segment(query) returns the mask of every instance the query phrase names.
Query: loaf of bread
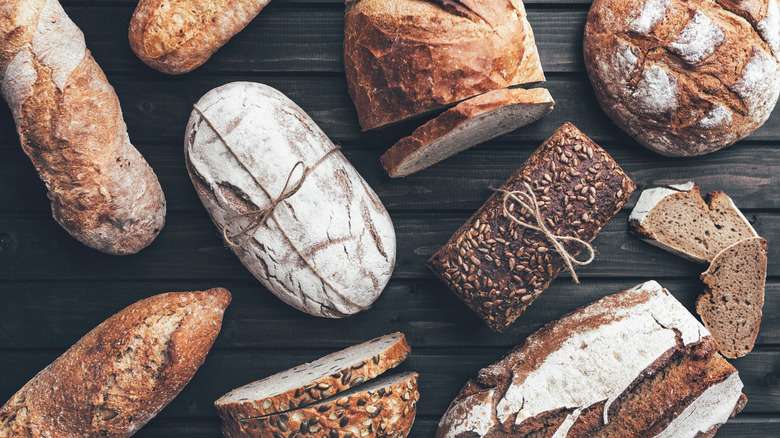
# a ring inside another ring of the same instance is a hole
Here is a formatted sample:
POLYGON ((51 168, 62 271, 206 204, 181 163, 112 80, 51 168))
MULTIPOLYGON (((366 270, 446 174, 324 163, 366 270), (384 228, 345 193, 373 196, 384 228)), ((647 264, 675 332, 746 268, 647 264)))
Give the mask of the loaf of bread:
POLYGON ((203 292, 189 292, 161 294, 135 303, 105 321, 87 334, 61 356, 39 373, 0 408, 0 436, 38 438, 127 437, 132 435, 165 407, 191 379, 204 360, 220 330, 223 314, 232 297, 225 289, 218 288, 203 292))
POLYGON ((634 191, 635 184, 605 151, 571 124, 567 122, 557 129, 499 189, 452 237, 428 262, 429 268, 460 298, 494 330, 504 332, 550 284, 566 266, 564 259, 555 249, 549 237, 537 230, 519 225, 510 216, 537 227, 538 221, 532 217, 532 212, 508 198, 505 203, 506 192, 518 191, 529 196, 527 187, 531 188, 539 209, 541 223, 556 237, 564 237, 563 248, 575 258, 584 248, 582 243, 572 242, 570 238, 577 238, 587 243, 593 240, 604 225, 618 212, 634 191))
POLYGON ((67 232, 86 245, 107 253, 120 255, 136 253, 151 243, 163 227, 165 218, 165 198, 156 176, 141 155, 130 143, 117 96, 100 68, 87 50, 82 33, 66 14, 57 0, 19 0, 0 2, 0 89, 12 112, 24 151, 30 158, 47 188, 54 218, 67 232))
POLYGON ((419 171, 471 147, 497 137, 534 122, 552 111, 555 102, 546 89, 529 89, 516 88, 494 90, 464 101, 416 129, 413 134, 400 140, 380 157, 386 173, 393 178, 403 177, 419 171))
POLYGON ((725 248, 744 239, 759 236, 749 222, 726 194, 719 191, 709 193, 705 202, 700 193, 698 186, 692 182, 649 189, 643 191, 629 218, 629 223, 633 232, 642 240, 697 263, 708 264, 725 248))
POLYGON ((271 0, 214 0, 210 1, 194 0, 169 1, 161 0, 140 0, 132 17, 129 28, 129 40, 132 49, 144 63, 162 72, 172 74, 182 74, 193 70, 204 63, 231 38, 246 27, 271 0))
POLYGON ((255 277, 283 301, 300 310, 314 315, 335 318, 344 317, 368 308, 382 292, 393 271, 396 252, 395 232, 390 217, 375 193, 309 116, 286 96, 272 88, 258 83, 238 82, 218 87, 201 98, 193 111, 186 131, 185 150, 188 171, 199 196, 217 226, 234 252, 255 277))
POLYGON ((776 0, 754 0, 717 2, 710 0, 595 0, 592 4, 585 28, 584 52, 587 69, 601 107, 612 120, 645 147, 667 156, 692 156, 705 154, 728 146, 752 133, 768 119, 780 94, 780 2, 776 0))
POLYGON ((436 109, 488 91, 515 85, 543 81, 544 77, 530 24, 521 0, 495 0, 475 1, 455 0, 348 0, 346 9, 344 51, 346 76, 349 91, 357 110, 361 127, 365 131, 436 109))
POLYGON ((717 353, 713 339, 704 327, 667 291, 653 280, 626 291, 606 297, 543 327, 500 361, 480 371, 477 379, 471 380, 452 403, 440 422, 435 438, 562 437, 659 437, 690 438, 713 435, 720 426, 744 407, 747 398, 741 393, 743 386, 736 370, 717 353))

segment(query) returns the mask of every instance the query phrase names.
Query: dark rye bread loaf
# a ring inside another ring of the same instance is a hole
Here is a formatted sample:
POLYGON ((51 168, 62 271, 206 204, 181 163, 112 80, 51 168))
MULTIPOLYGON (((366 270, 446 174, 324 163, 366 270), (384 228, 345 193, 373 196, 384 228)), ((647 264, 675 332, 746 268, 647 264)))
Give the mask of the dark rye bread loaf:
POLYGON ((0 409, 0 437, 47 437, 70 438, 93 437, 127 437, 134 434, 179 394, 204 361, 220 330, 223 314, 231 299, 228 290, 217 288, 202 292, 165 293, 137 302, 111 317, 84 336, 66 352, 34 377, 0 409))
POLYGON ((303 437, 346 438, 382 437, 391 438, 402 438, 407 436, 414 422, 419 394, 417 383, 418 373, 408 372, 397 375, 380 378, 304 408, 268 416, 249 418, 234 414, 230 417, 223 417, 222 431, 224 436, 230 438, 248 437, 257 438, 303 437))
MULTIPOLYGON (((428 262, 429 268, 495 331, 503 332, 564 269, 565 263, 544 235, 537 231, 521 227, 507 217, 503 209, 503 194, 495 193, 452 237, 428 262)), ((635 184, 605 151, 571 124, 567 122, 557 129, 500 188, 511 191, 525 191, 524 184, 532 185, 545 226, 556 236, 573 236, 588 242, 592 241, 604 225, 618 212, 634 191, 635 184)), ((527 222, 535 224, 529 213, 509 202, 508 207, 513 214, 527 222)), ((564 243, 565 248, 573 255, 579 254, 583 248, 575 243, 564 243)))
POLYGON ((410 354, 410 348, 403 333, 393 333, 348 348, 323 357, 310 363, 304 364, 238 388, 228 393, 214 403, 222 419, 234 417, 251 418, 290 410, 306 406, 363 383, 399 365, 410 354))
POLYGON ((714 340, 703 326, 667 291, 653 280, 626 291, 606 297, 543 327, 500 361, 480 371, 477 379, 471 380, 452 403, 439 424, 436 438, 563 437, 646 437, 691 438, 711 435, 730 417, 741 411, 746 401, 737 371, 717 353, 714 340))

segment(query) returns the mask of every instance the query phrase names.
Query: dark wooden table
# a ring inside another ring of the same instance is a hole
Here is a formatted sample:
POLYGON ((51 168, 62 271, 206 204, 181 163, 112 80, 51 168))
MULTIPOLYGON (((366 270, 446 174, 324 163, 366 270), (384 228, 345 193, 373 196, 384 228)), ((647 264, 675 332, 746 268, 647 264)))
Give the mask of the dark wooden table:
POLYGON ((665 159, 640 147, 611 124, 599 109, 584 71, 580 45, 589 0, 529 0, 526 4, 556 107, 554 112, 536 124, 478 147, 403 180, 389 180, 380 169, 379 155, 412 126, 361 135, 346 88, 341 57, 344 3, 338 0, 273 0, 260 16, 201 68, 188 75, 173 77, 157 73, 140 62, 129 49, 126 31, 135 3, 123 0, 65 0, 65 9, 86 35, 87 44, 117 90, 132 140, 156 171, 168 200, 167 224, 156 242, 135 256, 111 257, 80 245, 52 220, 44 187, 20 147, 7 106, 0 107, 0 355, 0 404, 91 328, 129 304, 153 294, 224 286, 234 294, 219 339, 200 371, 174 402, 138 433, 138 437, 217 437, 219 425, 212 402, 230 389, 378 335, 400 330, 408 336, 414 353, 400 368, 420 372, 421 402, 411 437, 431 437, 443 412, 467 379, 545 323, 594 300, 654 278, 691 309, 701 286, 697 276, 704 269, 635 239, 628 232, 627 217, 638 195, 608 224, 594 243, 599 253, 594 263, 579 270, 583 282, 576 286, 564 274, 505 335, 494 334, 425 269, 424 262, 490 194, 488 186, 500 184, 557 126, 568 119, 607 149, 641 188, 674 182, 697 181, 704 191, 725 190, 768 240, 770 262, 763 322, 755 351, 736 361, 749 401, 743 413, 722 428, 719 437, 780 437, 780 175, 780 114, 776 113, 763 128, 736 146, 701 158, 665 159), (263 82, 281 90, 306 110, 344 151, 345 155, 378 193, 393 217, 398 237, 397 267, 392 281, 371 310, 341 321, 310 317, 283 304, 253 279, 223 243, 194 192, 183 163, 183 135, 192 104, 211 88, 237 80, 263 82))

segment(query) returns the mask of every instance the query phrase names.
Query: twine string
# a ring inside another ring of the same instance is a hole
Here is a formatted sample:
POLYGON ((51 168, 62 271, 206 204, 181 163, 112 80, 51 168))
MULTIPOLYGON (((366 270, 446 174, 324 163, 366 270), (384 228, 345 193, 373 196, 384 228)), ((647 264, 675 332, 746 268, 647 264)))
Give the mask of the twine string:
POLYGON ((575 283, 579 283, 578 277, 574 269, 574 265, 582 266, 590 264, 595 259, 595 250, 589 243, 579 238, 570 236, 559 236, 550 231, 544 223, 536 196, 531 186, 526 182, 524 182, 524 190, 511 191, 503 189, 492 189, 495 191, 504 194, 503 201, 503 214, 519 226, 533 230, 543 234, 563 260, 567 268, 570 272, 575 283), (573 242, 583 247, 589 254, 589 258, 584 261, 580 261, 563 247, 565 242, 573 242), (525 221, 517 217, 508 209, 507 205, 510 200, 515 202, 528 212, 533 219, 536 225, 525 221))

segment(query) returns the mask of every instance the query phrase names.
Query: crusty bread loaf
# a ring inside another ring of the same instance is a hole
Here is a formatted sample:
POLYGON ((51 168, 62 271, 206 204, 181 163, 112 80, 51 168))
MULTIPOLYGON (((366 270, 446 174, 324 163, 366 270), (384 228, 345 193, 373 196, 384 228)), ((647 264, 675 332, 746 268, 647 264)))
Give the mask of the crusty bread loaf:
POLYGON ((394 267, 396 251, 395 233, 390 217, 375 193, 309 116, 286 96, 271 87, 256 83, 236 82, 213 89, 197 102, 186 130, 185 151, 188 171, 199 196, 218 228, 228 235, 242 234, 231 241, 231 248, 251 273, 278 297, 295 308, 313 315, 335 318, 347 316, 368 308, 378 297, 389 280, 394 267), (280 196, 296 186, 298 190, 277 204, 263 223, 260 211, 271 207, 280 196), (311 169, 304 177, 304 168, 311 169))
POLYGON ((223 416, 222 431, 224 436, 228 438, 250 437, 255 438, 276 438, 288 436, 313 436, 333 438, 385 437, 392 438, 403 438, 407 436, 414 422, 419 394, 417 383, 418 373, 407 372, 398 375, 380 378, 304 408, 262 417, 248 418, 231 412, 229 416, 223 416))
POLYGON ((38 374, 11 398, 0 410, 0 436, 37 438, 128 437, 148 422, 174 398, 191 379, 204 360, 219 332, 223 314, 232 296, 224 289, 218 288, 203 292, 189 292, 161 294, 135 303, 111 317, 84 336, 66 352, 38 374))
POLYGON ((395 333, 371 340, 323 357, 310 363, 304 364, 241 387, 226 394, 214 403, 221 417, 226 418, 231 417, 254 418, 307 406, 369 380, 400 364, 409 355, 410 348, 403 333, 395 333))
POLYGON ((162 72, 172 74, 182 74, 193 70, 204 63, 231 38, 249 24, 271 0, 140 0, 130 22, 129 31, 129 39, 131 47, 138 57, 148 65, 162 72))
POLYGON ((606 297, 543 327, 500 361, 480 371, 477 379, 471 380, 452 403, 439 424, 436 438, 511 437, 657 437, 692 438, 712 432, 744 406, 743 385, 735 369, 717 354, 714 341, 705 328, 667 291, 653 280, 626 291, 606 297))
POLYGON ((633 232, 642 240, 697 263, 709 264, 717 254, 727 247, 744 239, 759 236, 749 222, 726 194, 719 191, 709 193, 706 202, 701 196, 698 186, 692 182, 649 189, 643 191, 629 218, 629 223, 633 232))
POLYGON ((497 137, 534 122, 553 110, 554 101, 546 89, 529 89, 516 88, 494 90, 464 101, 418 128, 411 135, 400 140, 380 157, 386 173, 393 178, 404 177, 426 168, 473 146, 497 137))
POLYGON ((722 250, 713 260, 708 270, 701 275, 706 290, 697 299, 696 309, 705 325, 717 341, 720 352, 728 358, 741 357, 752 351, 761 323, 767 271, 767 252, 766 241, 762 238, 756 237, 743 240, 722 250))
POLYGON ((543 81, 544 77, 530 24, 527 20, 524 6, 520 0, 430 0, 348 0, 346 9, 344 50, 345 68, 349 92, 356 107, 362 129, 366 130, 389 124, 413 116, 495 89, 521 84, 543 81))
POLYGON ((647 148, 667 156, 691 156, 705 154, 728 146, 752 133, 769 118, 780 93, 780 2, 776 0, 715 1, 709 0, 594 0, 586 24, 584 46, 586 67, 601 107, 614 122, 647 148))
POLYGON ((54 218, 67 232, 86 245, 107 253, 120 255, 136 253, 151 243, 165 224, 165 199, 157 178, 145 160, 130 143, 117 96, 100 68, 87 50, 82 33, 68 17, 57 0, 0 1, 0 78, 2 94, 12 111, 22 146, 46 185, 54 218))

